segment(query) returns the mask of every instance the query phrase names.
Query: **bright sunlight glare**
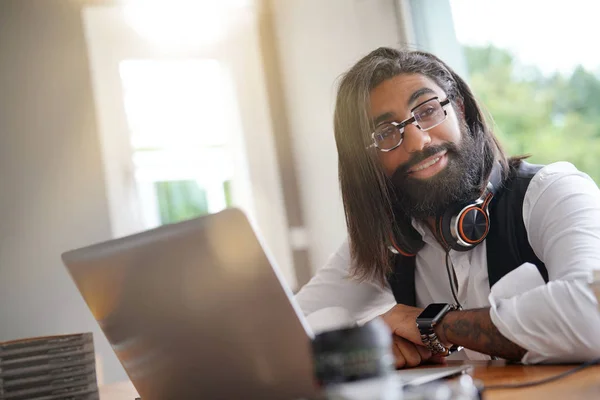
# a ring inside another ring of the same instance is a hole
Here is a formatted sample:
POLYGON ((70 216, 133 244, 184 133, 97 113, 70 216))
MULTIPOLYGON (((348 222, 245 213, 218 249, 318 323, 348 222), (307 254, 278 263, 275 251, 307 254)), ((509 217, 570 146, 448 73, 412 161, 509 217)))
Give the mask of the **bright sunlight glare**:
POLYGON ((579 64, 592 71, 596 71, 600 66, 600 52, 598 51, 597 40, 600 34, 598 20, 600 13, 600 2, 585 0, 571 0, 567 2, 539 0, 450 0, 457 39, 462 45, 484 45, 491 44, 501 48, 510 50, 523 64, 536 66, 545 74, 557 72, 569 73, 579 64))
POLYGON ((237 11, 241 11, 250 5, 250 0, 132 0, 125 5, 124 10, 125 16, 129 24, 141 37, 162 48, 170 50, 187 49, 216 43, 226 34, 228 29, 235 20, 233 16, 237 11))

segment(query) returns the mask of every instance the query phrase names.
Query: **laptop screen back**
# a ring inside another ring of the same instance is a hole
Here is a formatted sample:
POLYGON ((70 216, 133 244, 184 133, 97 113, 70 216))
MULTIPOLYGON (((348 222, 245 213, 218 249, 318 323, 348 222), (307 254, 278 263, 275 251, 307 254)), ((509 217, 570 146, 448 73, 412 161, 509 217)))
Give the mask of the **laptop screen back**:
POLYGON ((247 219, 240 210, 230 209, 219 213, 95 245, 63 254, 63 260, 82 295, 136 388, 143 399, 192 398, 229 399, 236 398, 295 398, 314 395, 309 334, 288 289, 272 266, 247 219))

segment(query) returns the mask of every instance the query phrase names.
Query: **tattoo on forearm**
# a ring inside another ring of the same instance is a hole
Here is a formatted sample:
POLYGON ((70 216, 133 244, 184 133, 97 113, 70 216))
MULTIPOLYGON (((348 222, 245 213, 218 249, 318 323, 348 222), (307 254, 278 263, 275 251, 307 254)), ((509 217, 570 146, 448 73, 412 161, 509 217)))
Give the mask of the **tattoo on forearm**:
POLYGON ((449 313, 442 322, 442 326, 443 332, 448 341, 482 353, 515 361, 520 360, 526 352, 526 350, 504 337, 493 324, 489 315, 489 308, 485 308, 449 313))

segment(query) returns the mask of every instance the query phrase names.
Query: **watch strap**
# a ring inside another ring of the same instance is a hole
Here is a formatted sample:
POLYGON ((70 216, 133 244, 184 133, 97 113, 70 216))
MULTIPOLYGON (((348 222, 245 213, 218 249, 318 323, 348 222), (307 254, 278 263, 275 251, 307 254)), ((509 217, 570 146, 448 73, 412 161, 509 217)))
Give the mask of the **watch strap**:
MULTIPOLYGON (((433 322, 428 325, 430 326, 423 327, 422 325, 416 324, 419 330, 422 343, 435 355, 440 354, 444 356, 447 356, 456 351, 457 351, 463 348, 459 346, 452 346, 449 348, 446 347, 441 343, 434 330, 435 325, 433 322)), ((455 305, 449 305, 448 309, 446 310, 444 314, 440 316, 440 321, 448 312, 456 310, 458 309, 455 305)))

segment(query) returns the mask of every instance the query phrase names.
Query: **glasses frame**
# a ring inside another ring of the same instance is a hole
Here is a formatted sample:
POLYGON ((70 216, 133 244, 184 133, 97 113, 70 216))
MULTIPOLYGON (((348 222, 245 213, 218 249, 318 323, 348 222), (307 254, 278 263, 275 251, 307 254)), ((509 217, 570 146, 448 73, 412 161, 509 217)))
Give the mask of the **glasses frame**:
POLYGON ((396 145, 389 149, 383 149, 378 146, 375 137, 376 131, 372 132, 371 139, 373 142, 365 149, 376 148, 382 152, 388 152, 394 150, 402 144, 404 137, 404 129, 407 125, 412 124, 422 131, 427 131, 443 123, 447 118, 447 113, 446 108, 450 103, 450 99, 448 98, 442 101, 436 96, 420 103, 410 110, 411 117, 400 122, 393 121, 389 122, 383 122, 378 125, 379 126, 384 123, 393 125, 400 133, 400 139, 396 145), (420 126, 414 114, 415 110, 425 104, 436 99, 444 112, 444 118, 434 125, 424 129, 420 126))

